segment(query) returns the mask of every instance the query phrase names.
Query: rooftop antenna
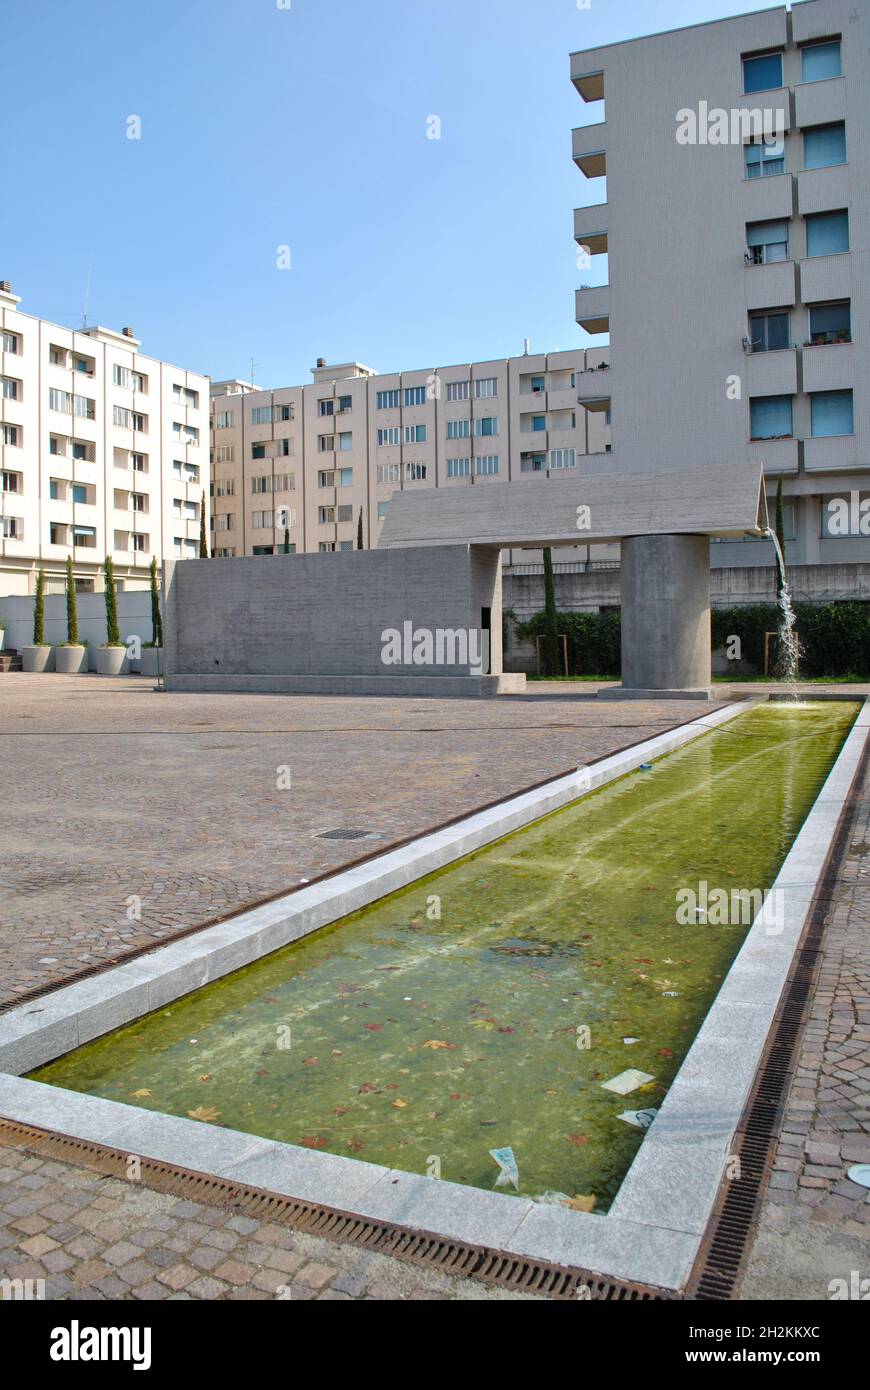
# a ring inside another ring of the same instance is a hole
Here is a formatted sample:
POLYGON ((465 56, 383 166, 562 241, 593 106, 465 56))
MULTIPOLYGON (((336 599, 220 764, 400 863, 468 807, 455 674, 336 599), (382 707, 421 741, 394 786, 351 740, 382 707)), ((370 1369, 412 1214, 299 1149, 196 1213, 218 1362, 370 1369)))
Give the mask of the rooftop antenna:
POLYGON ((255 382, 254 378, 255 376, 255 367, 259 364, 256 364, 254 359, 252 356, 250 360, 251 370, 251 385, 253 389, 255 382))
POLYGON ((530 351, 530 340, 528 337, 524 339, 524 344, 523 355, 529 355, 530 351))
POLYGON ((83 331, 87 329, 87 318, 89 299, 91 276, 90 268, 87 273, 82 322, 83 331))

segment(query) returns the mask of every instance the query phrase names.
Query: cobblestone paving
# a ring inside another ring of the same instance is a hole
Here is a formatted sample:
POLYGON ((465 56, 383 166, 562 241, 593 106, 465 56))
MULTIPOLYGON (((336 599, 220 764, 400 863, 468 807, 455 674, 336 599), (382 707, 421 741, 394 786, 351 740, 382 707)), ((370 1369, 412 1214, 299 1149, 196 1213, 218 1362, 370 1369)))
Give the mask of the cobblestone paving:
POLYGON ((601 703, 584 687, 535 687, 532 697, 494 700, 440 700, 155 693, 150 679, 11 674, 0 678, 0 744, 6 793, 0 825, 0 1002, 169 938, 180 929, 207 922, 465 812, 696 716, 702 708, 688 701, 601 703), (339 827, 361 828, 381 837, 376 841, 323 841, 316 832, 339 827), (277 787, 281 768, 290 768, 291 788, 277 787))
POLYGON ((870 1190, 849 1180, 847 1173, 852 1164, 870 1163, 870 839, 870 777, 868 773, 825 926, 822 961, 800 1047, 799 1061, 789 1090, 770 1183, 764 1199, 758 1233, 742 1288, 742 1298, 827 1299, 831 1279, 849 1279, 852 1271, 870 1280, 870 1190))
MULTIPOLYGON (((164 1194, 64 1162, 50 1161, 0 1143, 0 1279, 45 1281, 29 1287, 49 1300, 396 1300, 471 1300, 535 1298, 444 1274, 359 1248, 290 1230, 282 1225, 164 1194)), ((14 1285, 5 1296, 15 1297, 14 1285)))

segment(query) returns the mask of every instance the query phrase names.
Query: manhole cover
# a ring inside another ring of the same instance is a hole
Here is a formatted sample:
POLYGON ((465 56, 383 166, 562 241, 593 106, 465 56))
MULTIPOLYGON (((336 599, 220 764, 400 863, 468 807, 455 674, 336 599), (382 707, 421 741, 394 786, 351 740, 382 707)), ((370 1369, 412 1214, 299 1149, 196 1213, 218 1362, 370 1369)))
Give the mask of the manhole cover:
POLYGON ((381 838, 379 834, 362 829, 339 828, 316 833, 316 837, 328 840, 356 840, 361 839, 376 840, 381 838))

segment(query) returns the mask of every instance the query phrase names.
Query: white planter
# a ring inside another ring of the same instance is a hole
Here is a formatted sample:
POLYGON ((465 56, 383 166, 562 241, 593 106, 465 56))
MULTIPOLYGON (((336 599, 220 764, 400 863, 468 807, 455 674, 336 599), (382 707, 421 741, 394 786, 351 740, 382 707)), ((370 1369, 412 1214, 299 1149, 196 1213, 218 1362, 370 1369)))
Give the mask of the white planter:
POLYGON ((117 676, 126 672, 128 660, 128 655, 126 646, 116 647, 98 647, 96 653, 97 671, 98 675, 117 676))
POLYGON ((5 637, 5 629, 0 628, 0 650, 3 650, 5 637))
POLYGON ((86 673, 88 669, 88 651, 86 646, 82 645, 70 645, 55 647, 55 668, 58 673, 69 674, 75 674, 86 673))
POLYGON ((35 673, 41 673, 53 669, 54 648, 49 645, 32 646, 22 648, 22 666, 24 672, 35 673))
POLYGON ((154 677, 163 672, 163 653, 162 648, 143 648, 141 652, 140 673, 145 676, 154 677))

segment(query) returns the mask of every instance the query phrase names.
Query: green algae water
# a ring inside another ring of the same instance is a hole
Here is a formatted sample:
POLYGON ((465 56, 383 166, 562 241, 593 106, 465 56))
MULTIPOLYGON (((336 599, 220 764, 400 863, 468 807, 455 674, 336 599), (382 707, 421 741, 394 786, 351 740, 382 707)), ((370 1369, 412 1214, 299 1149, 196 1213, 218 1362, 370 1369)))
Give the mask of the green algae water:
POLYGON ((856 716, 858 706, 839 702, 760 705, 642 771, 633 774, 296 944, 38 1070, 33 1079, 134 1105, 492 1190, 500 1171, 489 1150, 512 1148, 522 1195, 606 1211, 643 1137, 643 1130, 620 1116, 659 1107, 748 930, 747 925, 678 924, 677 894, 702 882, 729 892, 770 887, 856 716), (601 1085, 629 1068, 651 1077, 623 1096, 601 1085))

